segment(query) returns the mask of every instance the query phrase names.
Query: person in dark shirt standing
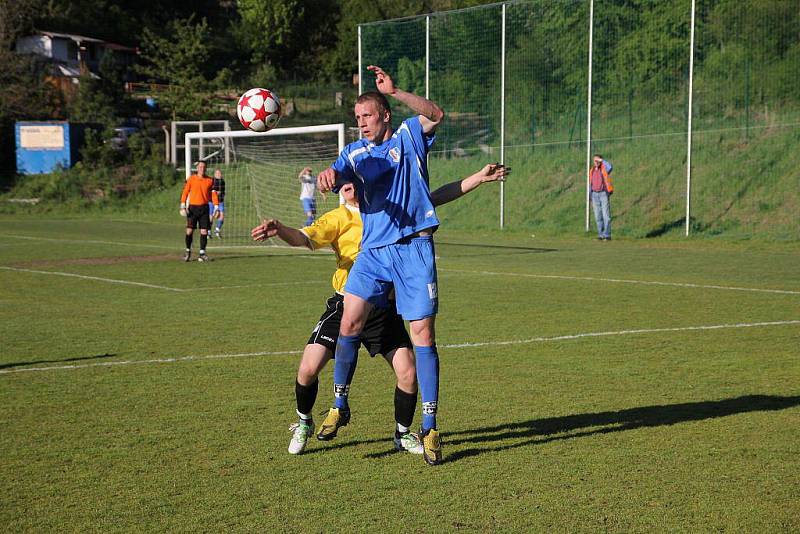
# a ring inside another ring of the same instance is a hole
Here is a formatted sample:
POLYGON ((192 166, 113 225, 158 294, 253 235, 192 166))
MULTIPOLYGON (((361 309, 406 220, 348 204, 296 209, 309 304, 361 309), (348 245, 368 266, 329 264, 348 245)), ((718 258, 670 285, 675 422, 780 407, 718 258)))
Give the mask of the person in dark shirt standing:
POLYGON ((224 215, 225 209, 224 205, 225 189, 225 181, 221 169, 215 169, 212 187, 212 191, 217 193, 219 204, 215 212, 212 203, 209 203, 209 208, 212 215, 212 220, 216 220, 216 224, 214 226, 214 237, 221 238, 221 232, 224 221, 224 215))

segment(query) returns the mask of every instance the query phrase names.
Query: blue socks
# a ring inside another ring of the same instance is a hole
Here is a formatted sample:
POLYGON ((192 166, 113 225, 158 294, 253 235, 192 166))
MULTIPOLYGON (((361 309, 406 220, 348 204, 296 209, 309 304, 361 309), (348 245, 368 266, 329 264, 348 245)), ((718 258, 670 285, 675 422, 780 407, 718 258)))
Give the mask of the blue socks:
POLYGON ((339 335, 337 342, 337 347, 335 355, 334 378, 334 393, 335 397, 334 408, 349 410, 348 399, 350 385, 356 369, 359 344, 359 335, 349 336, 339 335))
POLYGON ((423 432, 429 429, 436 428, 436 418, 438 402, 439 386, 439 359, 435 344, 432 346, 414 346, 414 350, 416 355, 416 366, 417 376, 422 402, 422 426, 423 432))

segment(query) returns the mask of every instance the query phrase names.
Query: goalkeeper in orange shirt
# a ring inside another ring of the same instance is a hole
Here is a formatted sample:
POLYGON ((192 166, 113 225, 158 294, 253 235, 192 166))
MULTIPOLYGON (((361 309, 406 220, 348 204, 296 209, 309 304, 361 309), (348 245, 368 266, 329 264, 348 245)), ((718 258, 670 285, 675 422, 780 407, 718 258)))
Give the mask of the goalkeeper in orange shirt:
MULTIPOLYGON (((293 246, 305 246, 313 250, 330 245, 336 254, 338 267, 333 276, 334 295, 327 300, 326 307, 312 333, 304 350, 298 370, 295 388, 298 422, 290 426, 292 436, 288 450, 291 454, 301 454, 314 430, 312 411, 318 392, 318 375, 335 354, 339 325, 342 317, 344 284, 359 251, 363 226, 354 185, 348 182, 339 190, 346 203, 324 214, 312 224, 301 229, 286 226, 276 219, 266 220, 250 232, 254 240, 261 241, 276 236, 293 246)), ((419 435, 410 431, 417 399, 416 365, 411 342, 403 321, 391 301, 386 309, 374 307, 359 338, 372 357, 381 353, 394 371, 397 378, 394 399, 396 427, 394 438, 395 449, 421 455, 423 450, 419 435)), ((447 203, 478 187, 482 182, 503 181, 510 170, 499 164, 490 164, 468 178, 450 183, 431 193, 435 206, 447 203)), ((325 436, 325 440, 335 438, 335 430, 325 436)))
POLYGON ((205 175, 206 163, 201 161, 197 164, 196 173, 188 178, 181 196, 180 211, 181 216, 186 217, 185 252, 183 259, 187 262, 191 260, 191 251, 194 229, 200 227, 200 247, 198 261, 204 262, 209 260, 206 251, 211 217, 219 210, 219 201, 217 192, 212 190, 213 184, 213 179, 205 175), (213 202, 213 215, 209 206, 213 202))

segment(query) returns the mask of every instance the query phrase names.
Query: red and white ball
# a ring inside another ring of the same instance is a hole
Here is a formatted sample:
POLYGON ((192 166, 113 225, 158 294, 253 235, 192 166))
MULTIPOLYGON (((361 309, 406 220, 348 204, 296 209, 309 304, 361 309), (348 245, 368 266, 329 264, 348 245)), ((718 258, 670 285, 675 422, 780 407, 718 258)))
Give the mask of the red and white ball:
POLYGON ((237 107, 237 114, 240 121, 244 127, 257 132, 265 132, 277 126, 281 115, 281 107, 279 97, 269 90, 261 88, 253 88, 244 93, 239 99, 237 107))

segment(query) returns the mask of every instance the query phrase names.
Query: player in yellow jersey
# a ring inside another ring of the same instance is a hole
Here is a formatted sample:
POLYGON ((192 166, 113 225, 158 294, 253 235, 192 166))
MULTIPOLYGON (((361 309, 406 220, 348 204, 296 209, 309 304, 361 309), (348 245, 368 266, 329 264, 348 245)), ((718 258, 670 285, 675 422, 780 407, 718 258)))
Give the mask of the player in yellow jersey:
MULTIPOLYGON (((295 387, 298 421, 290 427, 293 434, 288 450, 292 454, 301 454, 314 430, 312 411, 318 393, 318 375, 335 354, 337 337, 342 316, 344 287, 349 271, 358 255, 363 227, 353 184, 345 184, 340 191, 345 203, 323 215, 312 224, 301 229, 289 227, 274 219, 266 220, 251 231, 252 238, 259 241, 276 236, 293 246, 304 246, 314 250, 330 245, 336 254, 337 267, 332 280, 335 294, 327 300, 326 308, 312 332, 300 362, 295 387)), ((417 399, 416 366, 411 342, 402 319, 397 313, 392 301, 387 309, 374 307, 359 340, 371 355, 382 354, 393 369, 397 378, 394 398, 396 426, 394 441, 395 449, 422 455, 423 448, 418 435, 410 431, 417 399)), ((483 182, 504 180, 510 169, 492 163, 464 180, 452 182, 431 193, 434 204, 439 205, 455 199, 479 186, 483 182)), ((336 426, 327 430, 324 422, 317 438, 323 440, 334 439, 339 428, 348 424, 340 418, 336 426)))

